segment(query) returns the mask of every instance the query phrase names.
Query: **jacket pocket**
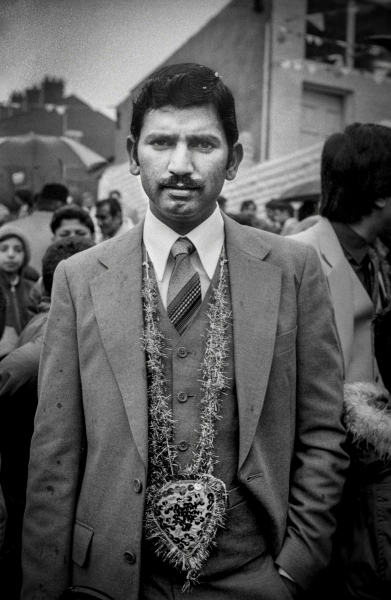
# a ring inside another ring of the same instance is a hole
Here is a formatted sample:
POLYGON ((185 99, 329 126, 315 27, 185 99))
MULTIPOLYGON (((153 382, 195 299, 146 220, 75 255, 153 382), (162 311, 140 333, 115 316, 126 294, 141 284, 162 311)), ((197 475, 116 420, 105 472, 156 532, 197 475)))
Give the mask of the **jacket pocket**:
POLYGON ((73 534, 72 553, 72 560, 81 567, 85 566, 87 559, 89 549, 94 532, 92 528, 86 524, 80 521, 76 520, 74 524, 73 534))
POLYGON ((284 334, 277 336, 276 337, 274 349, 274 355, 280 354, 289 350, 295 346, 297 333, 297 326, 296 328, 284 334))

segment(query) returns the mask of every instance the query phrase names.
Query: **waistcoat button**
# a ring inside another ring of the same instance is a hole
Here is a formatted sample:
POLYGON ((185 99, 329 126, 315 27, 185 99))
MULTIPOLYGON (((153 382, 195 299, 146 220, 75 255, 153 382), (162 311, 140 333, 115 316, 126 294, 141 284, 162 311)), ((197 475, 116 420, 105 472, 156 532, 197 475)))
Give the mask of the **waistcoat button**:
POLYGON ((178 356, 182 358, 186 357, 188 352, 187 353, 187 349, 184 347, 180 347, 177 352, 178 356))
POLYGON ((140 480, 136 478, 133 483, 134 489, 135 492, 137 493, 141 492, 142 488, 142 484, 140 480))
POLYGON ((186 401, 188 397, 186 393, 184 392, 179 392, 177 396, 179 402, 186 402, 186 401))
POLYGON ((186 451, 188 449, 189 445, 186 441, 181 441, 178 445, 178 449, 181 451, 186 451))
POLYGON ((129 564, 133 564, 136 562, 136 558, 135 554, 129 551, 126 551, 123 556, 124 556, 125 561, 129 564))

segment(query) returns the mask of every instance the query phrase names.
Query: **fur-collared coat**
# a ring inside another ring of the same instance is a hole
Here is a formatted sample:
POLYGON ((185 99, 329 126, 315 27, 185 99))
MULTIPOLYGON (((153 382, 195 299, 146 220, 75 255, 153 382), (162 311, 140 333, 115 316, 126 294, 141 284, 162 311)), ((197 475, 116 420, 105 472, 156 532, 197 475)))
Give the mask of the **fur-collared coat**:
POLYGON ((391 399, 383 389, 369 383, 355 383, 345 385, 344 412, 344 422, 348 432, 349 450, 351 457, 351 466, 347 481, 339 524, 339 538, 336 545, 341 569, 341 578, 338 598, 344 599, 389 600, 391 596, 391 399))

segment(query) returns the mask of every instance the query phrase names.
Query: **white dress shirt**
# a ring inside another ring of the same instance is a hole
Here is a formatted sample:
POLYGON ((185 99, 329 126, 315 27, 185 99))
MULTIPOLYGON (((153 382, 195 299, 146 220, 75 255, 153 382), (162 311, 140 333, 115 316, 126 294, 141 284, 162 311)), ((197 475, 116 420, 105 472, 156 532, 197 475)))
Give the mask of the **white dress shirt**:
POLYGON ((193 243, 196 249, 190 256, 191 263, 199 274, 200 278, 202 299, 203 299, 208 289, 216 269, 225 238, 224 222, 219 208, 216 204, 216 208, 212 215, 185 236, 181 236, 154 216, 148 206, 144 224, 143 239, 149 257, 153 265, 158 287, 164 307, 167 308, 167 296, 169 280, 175 263, 170 251, 175 241, 180 237, 186 237, 193 243))

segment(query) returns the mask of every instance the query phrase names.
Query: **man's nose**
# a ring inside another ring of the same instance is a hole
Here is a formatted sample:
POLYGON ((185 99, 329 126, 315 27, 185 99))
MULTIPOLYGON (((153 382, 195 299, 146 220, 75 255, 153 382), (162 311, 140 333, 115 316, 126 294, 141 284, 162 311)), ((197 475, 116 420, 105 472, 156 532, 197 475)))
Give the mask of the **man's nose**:
POLYGON ((183 175, 192 173, 194 170, 192 160, 192 154, 190 150, 186 144, 178 143, 172 151, 170 157, 170 161, 168 167, 169 172, 178 175, 183 175))

